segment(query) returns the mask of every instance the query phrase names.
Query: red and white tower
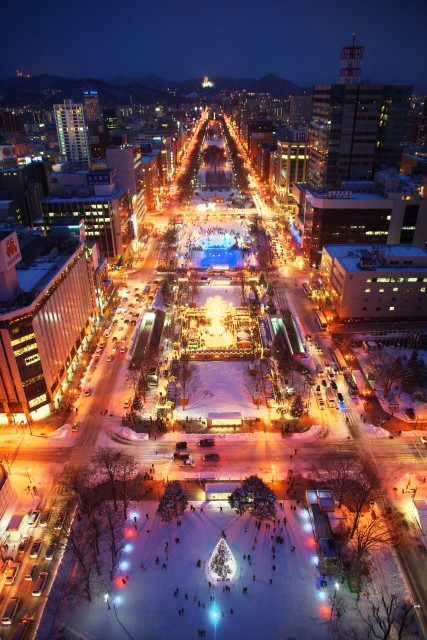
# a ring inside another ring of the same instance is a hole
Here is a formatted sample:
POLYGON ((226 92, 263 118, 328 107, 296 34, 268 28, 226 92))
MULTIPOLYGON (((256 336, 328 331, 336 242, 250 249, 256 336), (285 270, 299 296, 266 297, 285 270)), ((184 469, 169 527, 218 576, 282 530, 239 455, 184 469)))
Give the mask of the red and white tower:
POLYGON ((362 62, 364 51, 364 47, 355 45, 356 34, 353 32, 352 45, 342 47, 341 66, 340 71, 339 84, 360 84, 361 80, 362 62))

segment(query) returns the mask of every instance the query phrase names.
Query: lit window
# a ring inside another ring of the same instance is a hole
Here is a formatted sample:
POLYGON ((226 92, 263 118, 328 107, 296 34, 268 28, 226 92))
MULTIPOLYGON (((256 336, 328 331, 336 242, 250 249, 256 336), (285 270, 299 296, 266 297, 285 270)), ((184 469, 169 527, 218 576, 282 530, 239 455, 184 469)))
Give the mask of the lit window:
POLYGON ((371 289, 370 288, 366 288, 368 289, 365 289, 365 293, 370 293, 371 289))

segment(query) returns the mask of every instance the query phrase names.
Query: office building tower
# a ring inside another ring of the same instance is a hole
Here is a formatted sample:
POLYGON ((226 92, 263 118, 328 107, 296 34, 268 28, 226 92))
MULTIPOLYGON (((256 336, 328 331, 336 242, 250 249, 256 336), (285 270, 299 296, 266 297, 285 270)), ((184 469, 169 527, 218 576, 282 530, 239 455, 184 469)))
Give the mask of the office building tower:
POLYGON ((99 102, 99 97, 97 91, 91 90, 87 91, 84 91, 84 100, 86 112, 87 119, 88 123, 102 122, 102 116, 100 107, 99 102))
POLYGON ((289 121, 291 125, 296 125, 310 122, 311 117, 312 105, 313 99, 311 93, 306 95, 296 96, 290 95, 289 98, 289 121))
POLYGON ((54 114, 60 148, 60 152, 66 159, 68 163, 88 166, 90 161, 90 154, 87 128, 83 105, 75 103, 71 100, 64 100, 64 104, 58 104, 54 105, 54 114))
POLYGON ((96 318, 96 302, 92 262, 89 258, 92 250, 83 244, 80 239, 68 236, 44 237, 26 229, 19 234, 14 231, 1 231, 0 236, 0 319, 2 327, 0 342, 0 418, 11 423, 27 422, 43 418, 58 406, 57 400, 68 387, 70 379, 84 352, 96 318))
POLYGON ((342 182, 348 180, 371 180, 375 171, 382 164, 397 168, 400 164, 405 138, 409 113, 409 101, 413 87, 360 84, 335 84, 314 86, 312 119, 310 127, 308 181, 310 187, 323 190, 340 190, 342 182))

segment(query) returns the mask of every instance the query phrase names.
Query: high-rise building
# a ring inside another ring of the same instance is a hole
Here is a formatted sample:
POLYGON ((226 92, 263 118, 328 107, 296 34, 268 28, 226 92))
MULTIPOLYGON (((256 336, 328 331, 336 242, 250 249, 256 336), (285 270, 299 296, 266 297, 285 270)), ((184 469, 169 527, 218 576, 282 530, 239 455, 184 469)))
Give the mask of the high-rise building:
POLYGON ((87 128, 83 104, 74 103, 72 100, 64 100, 64 104, 58 104, 54 105, 54 114, 61 154, 65 156, 66 160, 71 164, 88 165, 90 161, 90 154, 87 128))
POLYGON ((117 185, 128 190, 132 201, 132 207, 135 218, 136 233, 136 237, 140 237, 143 231, 143 227, 145 214, 144 189, 142 154, 141 149, 139 145, 126 145, 122 146, 111 146, 106 149, 106 160, 108 167, 115 170, 117 178, 117 185))
POLYGON ((87 119, 89 123, 98 122, 102 122, 102 115, 99 103, 99 97, 97 91, 89 90, 84 92, 84 99, 87 119))
POLYGON ((96 300, 94 286, 93 269, 90 259, 91 249, 78 239, 67 236, 47 237, 25 230, 18 235, 15 231, 0 232, 0 320, 2 328, 0 342, 0 417, 12 423, 39 419, 47 415, 57 404, 56 400, 67 387, 68 382, 84 351, 96 317, 96 300))
POLYGON ((289 95, 289 121, 291 125, 295 125, 310 122, 313 98, 311 94, 307 94, 303 95, 289 95))
POLYGON ((403 150, 409 112, 409 101, 412 91, 411 86, 393 86, 361 84, 355 83, 314 86, 312 119, 310 127, 308 181, 310 187, 326 190, 339 190, 343 181, 372 179, 375 170, 383 164, 393 167, 399 166, 403 150))

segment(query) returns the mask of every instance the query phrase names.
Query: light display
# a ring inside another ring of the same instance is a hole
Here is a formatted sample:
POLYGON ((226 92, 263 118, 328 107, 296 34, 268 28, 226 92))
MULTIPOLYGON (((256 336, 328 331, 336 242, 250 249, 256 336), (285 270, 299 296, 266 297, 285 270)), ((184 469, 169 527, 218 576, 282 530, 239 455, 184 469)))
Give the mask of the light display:
POLYGON ((221 537, 212 554, 209 562, 208 571, 210 577, 213 582, 233 581, 237 571, 237 563, 228 545, 225 540, 221 537))

